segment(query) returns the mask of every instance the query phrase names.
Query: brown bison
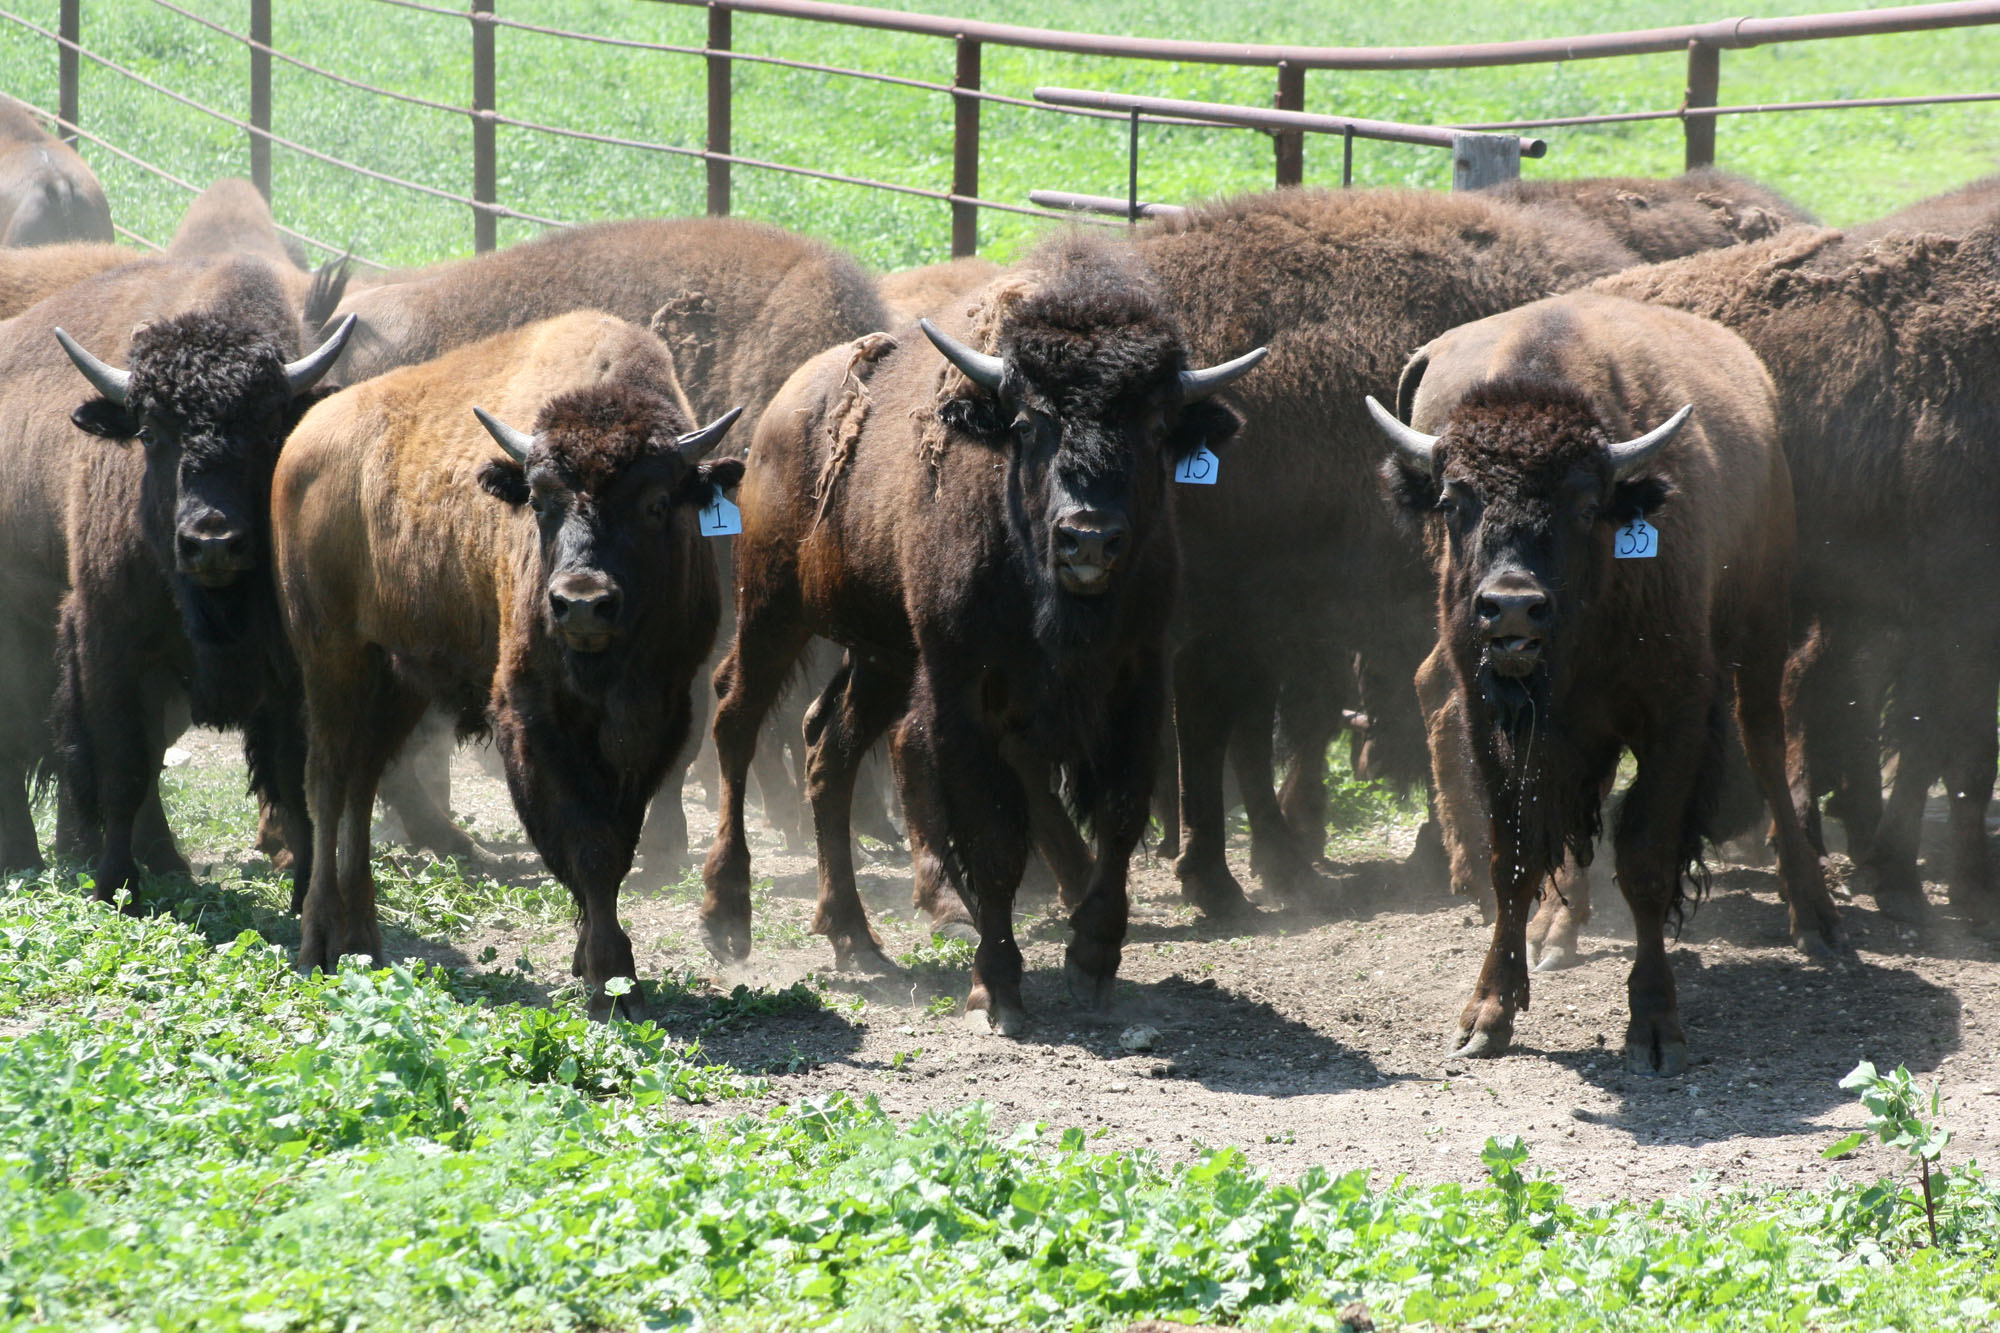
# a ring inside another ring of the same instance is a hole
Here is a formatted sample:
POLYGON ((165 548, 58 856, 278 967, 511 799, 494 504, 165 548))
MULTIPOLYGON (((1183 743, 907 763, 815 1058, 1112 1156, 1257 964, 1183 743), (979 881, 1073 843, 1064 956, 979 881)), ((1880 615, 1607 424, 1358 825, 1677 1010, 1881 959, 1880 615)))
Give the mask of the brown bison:
POLYGON ((1009 1034, 1025 1022, 1011 914, 1036 812, 1067 809, 1091 830, 1097 854, 1089 888, 1073 913, 1067 975, 1080 1002, 1101 1002, 1116 971, 1126 926, 1126 863, 1144 826, 1167 687, 1166 638, 1177 581, 1172 470, 1180 458, 1224 444, 1239 418, 1209 396, 1256 365, 1261 348, 1212 369, 1190 370, 1179 331, 1142 267, 1122 248, 1063 236, 986 293, 975 328, 956 317, 923 331, 935 348, 880 336, 828 352, 801 369, 764 416, 741 493, 736 639, 717 674, 716 740, 725 799, 705 871, 704 942, 722 960, 743 958, 750 945, 750 858, 743 827, 743 784, 759 724, 811 634, 841 643, 849 658, 807 714, 809 790, 820 861, 820 902, 813 929, 830 937, 838 966, 887 966, 853 884, 846 810, 856 761, 890 725, 913 843, 937 853, 980 929, 969 1007, 1009 1034))
MULTIPOLYGON (((694 414, 705 421, 738 404, 749 416, 744 439, 792 370, 827 348, 885 327, 888 321, 870 276, 848 256, 830 246, 771 225, 739 219, 689 218, 602 223, 556 232, 496 253, 424 269, 355 293, 341 309, 360 316, 354 343, 339 372, 347 383, 430 359, 461 344, 569 311, 595 307, 657 332, 667 343, 694 414)), ((664 790, 676 796, 659 802, 642 843, 649 876, 672 875, 685 862, 690 848, 679 794, 693 748, 671 771, 664 790)), ((774 746, 757 773, 775 824, 788 830, 798 824, 798 798, 774 746)), ((728 572, 728 542, 719 553, 728 572)))
POLYGON ((1830 789, 1829 811, 1844 820, 1860 887, 1893 913, 1924 911, 1916 860, 1923 803, 1931 783, 1942 775, 1950 800, 1949 880, 1954 904, 1988 922, 2000 918, 1983 826, 1995 779, 1994 697, 2000 686, 2000 618, 1993 614, 2000 562, 1987 530, 2000 476, 1987 457, 2000 428, 2000 214, 1980 201, 1992 185, 1986 181, 1856 233, 1801 229, 1756 245, 1637 270, 1603 284, 1610 292, 1703 314, 1733 329, 1760 354, 1777 382, 1784 446, 1792 470, 1800 535, 1794 611, 1806 637, 1787 675, 1794 792, 1802 800, 1830 789), (1886 691, 1892 697, 1887 738, 1900 755, 1889 805, 1882 809, 1874 719, 1886 691))
POLYGON ((55 293, 106 270, 144 258, 139 252, 110 244, 72 243, 17 250, 0 249, 0 320, 12 318, 55 293))
POLYGON ((135 855, 156 869, 185 871, 159 809, 156 782, 167 734, 191 708, 196 721, 244 728, 253 787, 302 819, 296 692, 287 695, 286 652, 268 576, 267 486, 277 451, 339 346, 300 357, 302 313, 315 325, 337 297, 337 276, 330 275, 318 308, 302 311, 270 266, 254 261, 213 264, 151 259, 125 265, 64 290, 0 328, 0 640, 0 861, 12 867, 39 861, 19 782, 60 750, 65 850, 95 850, 96 893, 107 899, 131 878, 135 855), (79 368, 99 395, 83 400, 79 368))
POLYGON ((165 252, 171 257, 189 259, 258 256, 280 267, 304 268, 302 249, 278 231, 267 201, 252 183, 239 177, 216 180, 190 204, 165 252))
POLYGON ((1486 195, 1551 213, 1572 216, 1603 228, 1645 264, 1765 239, 1787 226, 1811 220, 1809 216, 1774 191, 1738 176, 1705 167, 1670 178, 1615 177, 1570 179, 1518 179, 1488 188, 1486 195))
POLYGON ((0 247, 28 247, 77 242, 111 243, 115 237, 107 201, 95 176, 73 148, 48 133, 24 104, 0 94, 0 247))
POLYGON ((698 528, 698 511, 742 474, 740 461, 704 462, 736 415, 697 430, 682 408, 669 352, 653 335, 601 312, 578 312, 510 331, 351 388, 308 415, 286 445, 271 500, 285 616, 303 678, 310 749, 308 789, 317 838, 298 966, 332 968, 343 954, 383 956, 369 861, 369 824, 381 771, 429 706, 444 708, 464 732, 493 732, 517 812, 538 852, 576 899, 580 919, 573 969, 587 982, 593 1015, 610 1013, 609 980, 634 977, 633 952, 615 913, 618 887, 631 865, 647 803, 690 728, 692 679, 711 646, 721 607, 713 548, 698 528))
POLYGON ((1775 391, 1754 353, 1718 324, 1590 292, 1545 300, 1453 330, 1419 350, 1402 378, 1412 420, 1407 426, 1369 397, 1366 405, 1395 448, 1383 472, 1397 509, 1419 527, 1436 575, 1438 655, 1448 661, 1489 826, 1499 919, 1474 994, 1459 1023, 1462 1056, 1504 1052, 1529 994, 1525 933, 1530 905, 1568 854, 1587 865, 1600 823, 1603 791, 1625 749, 1635 754, 1638 774, 1615 816, 1616 875, 1633 913, 1637 938, 1625 1056, 1634 1072, 1680 1073, 1687 1061, 1663 932, 1680 915, 1686 879, 1705 884, 1702 850, 1720 784, 1731 681, 1742 740, 1775 818, 1783 883, 1795 934, 1836 943, 1837 916, 1786 788, 1782 688, 1793 534, 1789 479, 1777 436, 1775 391))
POLYGON ((878 279, 878 293, 892 323, 900 324, 912 323, 922 317, 938 318, 951 312, 954 302, 966 302, 1002 271, 1000 265, 990 260, 969 256, 887 274, 878 279))

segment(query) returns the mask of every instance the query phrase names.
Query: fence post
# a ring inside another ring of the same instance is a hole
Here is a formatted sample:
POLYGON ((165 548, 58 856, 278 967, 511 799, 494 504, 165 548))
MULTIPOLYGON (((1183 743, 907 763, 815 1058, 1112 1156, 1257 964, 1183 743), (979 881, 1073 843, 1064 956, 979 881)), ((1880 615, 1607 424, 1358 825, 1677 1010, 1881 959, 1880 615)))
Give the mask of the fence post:
MULTIPOLYGON (((960 198, 952 203, 952 257, 976 255, 978 211, 976 204, 958 201, 977 197, 979 190, 979 136, 980 102, 978 98, 954 94, 954 159, 952 193, 960 198)), ((956 40, 956 69, 954 88, 978 91, 981 79, 981 43, 959 36, 956 40)))
POLYGON ((1460 132, 1452 135, 1453 192, 1475 190, 1520 177, 1520 138, 1514 135, 1469 133, 1460 132))
MULTIPOLYGON (((1684 104, 1686 108, 1716 106, 1719 89, 1719 47, 1696 40, 1689 42, 1687 84, 1684 104)), ((1713 166, 1715 158, 1716 118, 1712 116, 1690 117, 1683 116, 1685 151, 1684 167, 1688 170, 1713 166)))
MULTIPOLYGON (((707 127, 706 148, 709 154, 730 155, 732 139, 731 119, 733 61, 726 55, 711 54, 707 58, 707 127)), ((706 161, 707 191, 707 213, 712 216, 727 216, 731 207, 731 162, 711 156, 706 161)), ((732 49, 733 12, 727 5, 711 5, 708 11, 708 50, 725 52, 732 49)))
MULTIPOLYGON (((1303 177, 1304 131, 1279 131, 1274 133, 1275 183, 1280 187, 1301 185, 1303 177)), ((1275 109, 1290 111, 1303 111, 1305 99, 1304 68, 1288 61, 1280 61, 1277 67, 1278 79, 1275 109)))
MULTIPOLYGON (((78 52, 73 44, 80 40, 80 0, 60 0, 58 31, 62 40, 59 44, 59 90, 58 113, 61 120, 70 125, 77 125, 79 116, 79 86, 80 64, 78 52)), ((58 132, 65 141, 75 147, 79 138, 74 132, 58 127, 58 132)))
POLYGON ((475 251, 490 252, 497 246, 497 217, 490 208, 480 206, 497 203, 497 171, 496 126, 493 116, 496 106, 495 44, 492 20, 494 0, 472 0, 470 19, 472 26, 472 130, 475 251))
POLYGON ((270 143, 268 137, 271 126, 271 64, 268 49, 272 39, 271 0, 251 0, 249 21, 250 61, 250 172, 253 183, 268 203, 272 196, 270 143))

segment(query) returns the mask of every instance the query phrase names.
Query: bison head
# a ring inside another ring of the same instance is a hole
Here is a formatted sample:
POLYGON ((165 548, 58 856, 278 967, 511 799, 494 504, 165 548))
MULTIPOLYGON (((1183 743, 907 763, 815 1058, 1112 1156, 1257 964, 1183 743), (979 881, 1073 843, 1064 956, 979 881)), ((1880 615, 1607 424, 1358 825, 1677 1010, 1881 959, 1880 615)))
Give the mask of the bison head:
POLYGON ((740 460, 704 461, 740 414, 740 407, 697 431, 672 401, 628 386, 605 385, 563 393, 542 406, 533 435, 516 430, 476 407, 474 412, 508 457, 484 464, 477 480, 486 491, 511 505, 532 508, 540 536, 543 626, 550 640, 561 645, 572 673, 594 670, 614 645, 653 624, 650 607, 675 577, 686 578, 687 552, 698 537, 696 510, 709 502, 716 489, 734 487, 744 471, 740 460))
POLYGON ((1567 680, 1575 636, 1562 630, 1594 601, 1610 572, 1615 531, 1657 508, 1669 493, 1668 482, 1648 474, 1648 465, 1687 422, 1691 406, 1635 439, 1615 440, 1588 401, 1564 385, 1504 380, 1478 388, 1451 412, 1442 435, 1430 436, 1400 422, 1371 397, 1366 406, 1396 449, 1384 473, 1398 502, 1424 522, 1439 576, 1441 629, 1467 683, 1476 682, 1509 731, 1531 718, 1535 700, 1549 696, 1549 680, 1567 680))
POLYGON ((312 353, 288 364, 273 336, 226 314, 198 310, 146 326, 132 336, 129 370, 110 367, 58 328, 54 334, 71 361, 100 394, 77 407, 70 420, 87 433, 123 442, 136 437, 145 449, 144 503, 146 535, 165 568, 203 589, 224 589, 261 566, 267 557, 270 484, 280 448, 299 418, 323 392, 314 387, 339 356, 353 321, 347 321, 312 353))
POLYGON ((946 401, 940 409, 949 424, 995 444, 1006 456, 1008 518, 1037 572, 1068 600, 1097 598, 1116 587, 1121 570, 1140 564, 1146 546, 1160 537, 1166 485, 1174 465, 1205 444, 1212 449, 1234 434, 1241 421, 1230 408, 1206 399, 1256 366, 1265 353, 1262 347, 1215 368, 1187 371, 1180 333, 1143 276, 1081 245, 1062 259, 1045 283, 1010 306, 999 330, 997 356, 968 347, 923 320, 922 331, 978 392, 946 401))

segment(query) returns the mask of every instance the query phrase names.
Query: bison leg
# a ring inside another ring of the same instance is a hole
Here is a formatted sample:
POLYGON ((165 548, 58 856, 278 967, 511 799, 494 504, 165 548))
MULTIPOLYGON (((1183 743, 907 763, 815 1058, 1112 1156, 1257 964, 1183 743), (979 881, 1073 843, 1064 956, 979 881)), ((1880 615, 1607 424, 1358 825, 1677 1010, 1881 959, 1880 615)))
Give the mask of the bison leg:
POLYGON ((1441 645, 1423 661, 1414 679, 1420 706, 1427 720, 1433 799, 1439 833, 1447 853, 1452 893, 1472 897, 1488 922, 1497 920, 1490 870, 1492 851, 1485 797, 1478 787, 1478 778, 1453 669, 1441 645))
MULTIPOLYGON (((794 704, 794 696, 788 693, 775 702, 753 757, 753 773, 759 788, 766 823, 779 834, 787 854, 801 854, 806 848, 805 819, 799 781, 788 762, 788 755, 799 747, 805 727, 805 716, 794 704)), ((800 772, 804 771, 807 761, 800 763, 800 772)))
POLYGON ((714 683, 719 698, 713 728, 719 766, 722 801, 717 829, 704 866, 705 897, 698 916, 704 946, 721 963, 737 962, 749 954, 751 942, 750 853, 744 819, 744 789, 761 726, 809 637, 799 620, 795 600, 775 605, 767 599, 750 605, 748 591, 743 592, 736 640, 716 671, 714 683))
POLYGON ((1850 856, 1858 866, 1868 860, 1883 813, 1880 753, 1880 696, 1862 682, 1855 651, 1848 637, 1823 620, 1813 626, 1784 668, 1781 696, 1786 728, 1786 765, 1792 801, 1806 822, 1809 837, 1822 852, 1826 847, 1819 829, 1818 795, 1828 791, 1827 813, 1841 821, 1850 856))
POLYGON ((818 850, 819 896, 812 929, 833 943, 836 968, 843 970, 893 971, 856 891, 850 818, 855 774, 868 749, 903 709, 907 695, 907 681, 893 672, 850 654, 804 717, 804 734, 807 745, 807 789, 818 850))
POLYGON ((277 701, 257 708, 248 719, 244 731, 244 749, 253 791, 259 796, 261 813, 276 822, 285 847, 295 850, 291 858, 293 888, 290 909, 294 915, 301 913, 310 884, 313 859, 313 837, 305 790, 306 742, 297 703, 280 692, 277 701))
POLYGON ((380 774, 422 716, 423 702, 396 687, 384 663, 377 661, 350 671, 309 672, 304 683, 309 744, 305 783, 312 852, 307 894, 301 912, 300 971, 335 971, 342 956, 362 953, 379 962, 384 958, 370 860, 370 829, 380 774))
POLYGON ((1277 734, 1285 772, 1277 796, 1281 816, 1302 848, 1312 848, 1315 861, 1323 855, 1329 822, 1326 780, 1327 754, 1342 725, 1341 697, 1332 685, 1316 676, 1291 681, 1280 687, 1277 734))
POLYGON ((1497 887, 1497 910, 1490 944, 1472 996, 1460 1016, 1456 1057, 1488 1057, 1502 1055, 1511 1044, 1515 1014, 1528 1006, 1530 990, 1526 951, 1526 928, 1534 898, 1549 872, 1534 849, 1519 846, 1497 817, 1492 823, 1491 882, 1497 887))
MULTIPOLYGON (((689 738, 669 765, 665 777, 650 801, 640 834, 638 855, 643 858, 645 881, 651 884, 668 884, 677 881, 689 863, 690 841, 685 805, 688 776, 703 744, 701 730, 691 725, 689 738)), ((705 710, 706 697, 696 688, 697 703, 705 710)), ((712 780, 707 785, 710 792, 718 791, 720 783, 712 780)))
POLYGON ((1019 772, 1028 806, 1032 844, 1056 881, 1058 903, 1066 910, 1075 910, 1084 902, 1094 882, 1094 857, 1053 788, 1054 769, 1048 763, 1036 761, 1023 764, 1019 772))
POLYGON ((1232 726, 1246 682, 1258 673, 1240 667, 1210 640, 1206 639, 1184 646, 1175 658, 1174 719, 1180 769, 1182 847, 1175 866, 1183 897, 1207 915, 1223 919, 1246 915, 1253 909, 1226 862, 1226 812, 1223 791, 1223 772, 1232 726))
POLYGON ((852 819, 855 833, 872 838, 886 846, 894 847, 903 841, 903 835, 896 827, 889 808, 890 787, 885 778, 885 760, 879 746, 865 758, 857 778, 852 819))
POLYGON ((1578 937, 1581 926, 1588 922, 1591 915, 1589 870, 1568 857, 1543 893, 1539 909, 1528 925, 1526 937, 1529 961, 1536 972, 1549 972, 1574 967, 1581 961, 1578 937))
POLYGON ((1319 880, 1312 867, 1313 852, 1285 817, 1275 791, 1273 734, 1276 721, 1275 696, 1271 697, 1272 707, 1244 715, 1232 729, 1228 753, 1243 799, 1251 840, 1252 873, 1283 902, 1309 892, 1319 880))
POLYGON ((158 776, 150 784, 135 817, 134 830, 134 852, 138 861, 154 874, 173 876, 192 876, 192 868, 178 847, 166 817, 160 792, 158 776))
MULTIPOLYGON (((1806 952, 1830 952, 1842 947, 1839 914, 1826 885, 1819 852, 1807 836, 1800 809, 1794 804, 1795 792, 1787 776, 1787 741, 1781 699, 1784 672, 1783 643, 1772 633, 1770 642, 1748 646, 1735 673, 1737 723, 1743 751, 1771 814, 1776 837, 1781 882, 1789 914, 1789 927, 1794 946, 1806 952)), ((1772 617, 1771 625, 1783 623, 1772 617)))
POLYGON ((1948 700, 1950 746, 1942 770, 1950 806, 1950 832, 1949 889, 1951 902, 1985 929, 2000 923, 2000 902, 1996 902, 1984 821, 1994 788, 2000 741, 1989 717, 1996 689, 2000 689, 2000 672, 1989 662, 1967 663, 1966 679, 1948 700))
POLYGON ((400 752, 385 769, 378 788, 381 801, 403 825, 405 845, 440 858, 458 858, 476 873, 497 873, 501 866, 483 850, 450 818, 450 766, 454 744, 451 729, 434 715, 426 715, 400 752))
MULTIPOLYGON (((1128 871, 1131 857, 1145 831, 1153 778, 1154 739, 1165 707, 1165 664, 1155 661, 1132 674, 1135 683, 1114 698, 1098 753, 1093 758, 1096 797, 1090 816, 1096 852, 1088 891, 1071 916, 1072 940, 1065 954, 1065 979, 1072 998, 1086 1009, 1099 1010, 1109 1003, 1129 923, 1128 871)), ((1261 787, 1270 792, 1268 768, 1261 787)))
POLYGON ((1950 663, 1937 659, 1953 655, 1952 646, 1935 644, 1933 652, 1913 651, 1899 679, 1891 728, 1898 755, 1897 771, 1871 847, 1858 863, 1853 885, 1859 891, 1872 893, 1883 912, 1896 919, 1921 920, 1928 911, 1917 864, 1925 808, 1932 783, 1939 777, 1952 739, 1946 735, 1952 672, 1950 663))
POLYGON ((44 868, 33 820, 25 773, 19 766, 9 765, 0 775, 0 873, 23 871, 34 873, 44 868))

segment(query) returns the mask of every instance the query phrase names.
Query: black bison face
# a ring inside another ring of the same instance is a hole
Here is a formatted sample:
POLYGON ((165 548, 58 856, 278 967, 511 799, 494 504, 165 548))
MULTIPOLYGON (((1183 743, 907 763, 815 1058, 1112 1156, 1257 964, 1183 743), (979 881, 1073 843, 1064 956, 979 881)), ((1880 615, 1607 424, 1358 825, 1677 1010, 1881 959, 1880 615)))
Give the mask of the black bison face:
POLYGON ((1510 730, 1534 720, 1528 713, 1547 698, 1549 678, 1567 679, 1575 636, 1563 633, 1608 581, 1616 532, 1658 507, 1669 491, 1666 481, 1640 474, 1687 420, 1689 407, 1638 439, 1620 442, 1608 435, 1589 403, 1564 385, 1504 382, 1477 388, 1451 415, 1441 436, 1428 436, 1400 423, 1371 398, 1368 407, 1398 450, 1384 470, 1396 499, 1423 522, 1438 565, 1441 625, 1466 680, 1475 680, 1510 730))
POLYGON ((696 431, 671 401, 628 388, 613 386, 573 391, 545 404, 530 437, 476 409, 481 421, 510 457, 483 466, 478 480, 485 490, 512 505, 528 505, 535 515, 540 539, 544 630, 550 641, 561 646, 569 671, 579 682, 609 668, 616 647, 644 634, 668 630, 656 608, 675 579, 690 578, 688 550, 699 537, 696 512, 719 489, 735 487, 744 470, 740 460, 701 461, 724 437, 741 408, 696 431))
POLYGON ((270 483, 283 440, 319 394, 314 387, 340 354, 350 320, 311 355, 288 365, 273 338, 224 316, 199 311, 147 326, 133 335, 130 370, 112 369, 57 329, 56 337, 81 372, 100 392, 73 411, 72 423, 87 432, 118 441, 138 439, 145 450, 142 522, 148 543, 178 583, 212 591, 229 587, 266 564, 270 483))
POLYGON ((1039 576, 1067 599, 1099 598, 1119 585, 1121 571, 1141 564, 1140 555, 1162 534, 1169 474, 1189 453, 1225 442, 1241 425, 1235 412, 1206 398, 1256 366, 1263 348, 1216 368, 1186 372, 1179 335, 1140 288, 1092 284, 1075 272, 1013 309, 997 356, 974 351, 922 321, 928 339, 986 396, 960 402, 954 423, 999 444, 1005 453, 1006 507, 1019 549, 1039 576))

